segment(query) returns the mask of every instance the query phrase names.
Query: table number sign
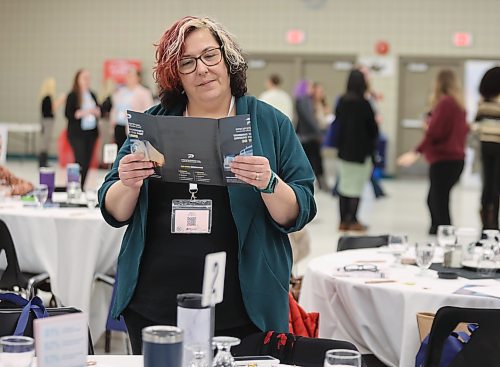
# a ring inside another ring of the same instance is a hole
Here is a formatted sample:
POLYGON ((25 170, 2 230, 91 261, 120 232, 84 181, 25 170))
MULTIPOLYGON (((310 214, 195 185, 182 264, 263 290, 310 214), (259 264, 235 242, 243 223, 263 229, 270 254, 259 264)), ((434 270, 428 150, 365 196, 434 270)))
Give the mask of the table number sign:
POLYGON ((34 327, 35 345, 38 367, 50 367, 85 366, 88 352, 88 316, 84 313, 74 313, 66 315, 55 316, 34 320, 34 327))

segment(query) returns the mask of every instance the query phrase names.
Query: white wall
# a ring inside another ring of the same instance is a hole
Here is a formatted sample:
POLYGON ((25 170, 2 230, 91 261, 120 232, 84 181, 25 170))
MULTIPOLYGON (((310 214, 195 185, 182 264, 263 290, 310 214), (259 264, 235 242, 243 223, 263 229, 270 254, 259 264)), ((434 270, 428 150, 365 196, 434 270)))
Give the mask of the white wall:
MULTIPOLYGON (((73 73, 80 67, 87 67, 92 73, 94 89, 99 91, 103 60, 110 58, 138 58, 144 62, 146 83, 153 87, 151 72, 154 55, 154 44, 173 21, 184 15, 210 15, 226 25, 238 38, 244 50, 257 53, 270 53, 274 52, 373 55, 375 41, 382 39, 387 40, 391 47, 389 55, 397 60, 400 55, 456 56, 471 58, 486 58, 498 59, 500 55, 500 23, 497 18, 500 13, 500 1, 496 0, 355 0, 144 0, 0 0, 0 121, 34 122, 39 119, 38 89, 44 77, 52 75, 57 79, 59 92, 70 90, 73 73), (452 34, 459 31, 471 32, 475 38, 471 48, 455 48, 452 43, 452 34), (295 46, 285 44, 285 32, 291 28, 300 28, 306 32, 305 44, 295 46)), ((386 96, 380 107, 385 123, 384 130, 392 141, 396 134, 398 72, 397 67, 393 76, 374 78, 374 87, 386 96)), ((64 126, 61 109, 58 118, 58 130, 64 126)), ((393 162, 394 151, 390 149, 389 158, 393 162)))

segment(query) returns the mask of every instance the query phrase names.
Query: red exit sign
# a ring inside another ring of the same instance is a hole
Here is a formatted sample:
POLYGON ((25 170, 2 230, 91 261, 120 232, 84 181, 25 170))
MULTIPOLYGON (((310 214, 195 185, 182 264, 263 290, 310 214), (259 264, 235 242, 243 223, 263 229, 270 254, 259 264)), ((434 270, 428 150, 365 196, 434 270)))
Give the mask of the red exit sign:
POLYGON ((453 44, 457 47, 469 47, 472 45, 473 37, 472 39, 472 34, 467 32, 455 32, 453 36, 453 44))

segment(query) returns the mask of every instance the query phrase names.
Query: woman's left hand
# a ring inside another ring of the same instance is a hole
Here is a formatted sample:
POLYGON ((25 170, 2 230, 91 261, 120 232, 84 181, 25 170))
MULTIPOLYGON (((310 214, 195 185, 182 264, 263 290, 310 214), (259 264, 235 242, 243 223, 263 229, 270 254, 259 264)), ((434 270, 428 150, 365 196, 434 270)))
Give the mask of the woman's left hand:
POLYGON ((231 170, 236 176, 240 180, 254 186, 259 189, 265 189, 267 186, 271 177, 271 170, 268 159, 262 156, 236 156, 231 164, 231 170))

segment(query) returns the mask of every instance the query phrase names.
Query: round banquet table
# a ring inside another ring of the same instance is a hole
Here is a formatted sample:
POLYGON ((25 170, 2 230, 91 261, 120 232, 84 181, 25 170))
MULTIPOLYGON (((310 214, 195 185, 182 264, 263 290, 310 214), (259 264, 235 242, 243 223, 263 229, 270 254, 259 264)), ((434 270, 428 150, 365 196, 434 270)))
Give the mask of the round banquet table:
POLYGON ((319 257, 311 261, 304 276, 299 303, 309 312, 316 311, 320 313, 319 324, 319 337, 350 341, 356 345, 362 353, 372 353, 384 363, 390 366, 413 367, 420 342, 416 318, 417 312, 435 312, 444 305, 463 307, 482 308, 500 308, 500 298, 472 295, 453 294, 464 285, 484 285, 500 287, 500 282, 489 279, 470 280, 462 278, 452 280, 438 279, 436 271, 428 270, 425 276, 418 275, 419 268, 412 265, 393 266, 393 257, 385 248, 375 249, 348 250, 319 257), (361 271, 345 272, 343 266, 354 264, 375 264, 378 268, 380 272, 361 271), (381 280, 380 271, 389 282, 372 283, 381 280))
MULTIPOLYGON (((48 208, 24 207, 21 202, 9 201, 0 204, 0 218, 7 224, 14 242, 22 271, 37 273, 47 272, 50 277, 52 291, 64 306, 75 307, 89 314, 89 321, 93 339, 95 343, 104 330, 112 290, 96 286, 94 280, 95 274, 113 272, 118 256, 125 227, 117 229, 110 226, 103 219, 99 209, 77 208, 48 208)), ((5 269, 5 259, 0 258, 0 268, 5 269)))

